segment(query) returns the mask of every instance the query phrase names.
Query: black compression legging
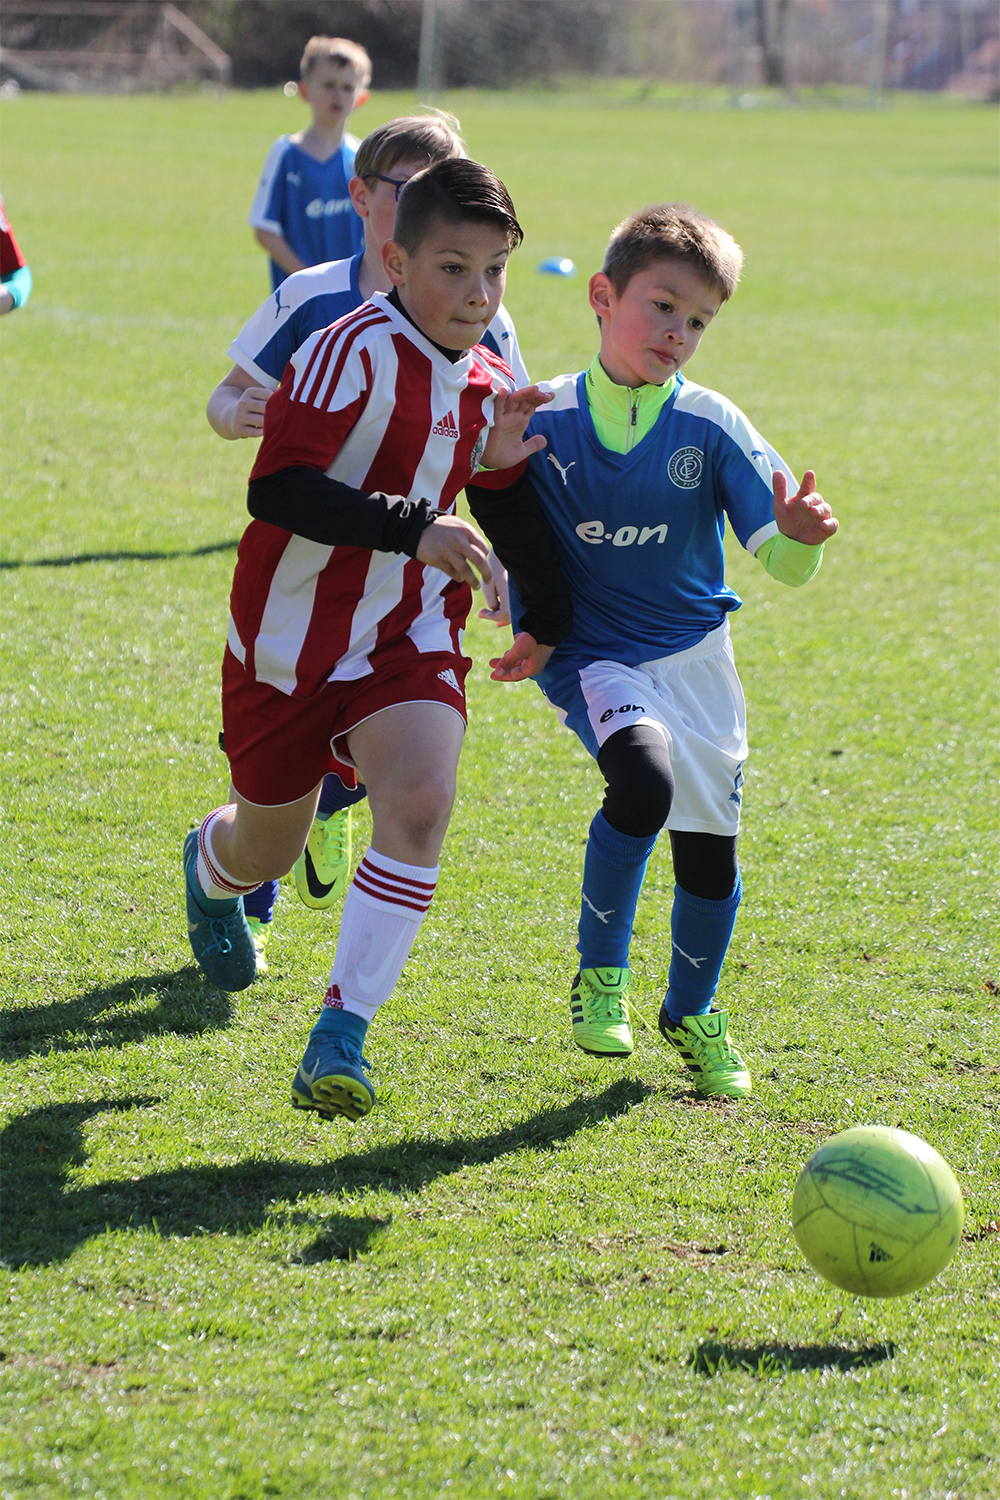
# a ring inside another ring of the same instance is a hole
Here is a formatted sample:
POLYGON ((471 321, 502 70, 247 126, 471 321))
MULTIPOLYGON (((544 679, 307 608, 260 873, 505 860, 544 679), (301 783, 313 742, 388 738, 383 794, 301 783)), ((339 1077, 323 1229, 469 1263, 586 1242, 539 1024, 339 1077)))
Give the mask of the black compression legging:
MULTIPOLYGON (((674 795, 674 780, 669 754, 662 732, 650 725, 637 725, 621 729, 609 737, 598 753, 597 762, 607 784, 602 810, 604 818, 617 832, 637 838, 650 837, 664 827, 674 795)), ((689 894, 708 900, 726 900, 735 889, 738 873, 736 836, 670 831, 675 880, 689 894)))

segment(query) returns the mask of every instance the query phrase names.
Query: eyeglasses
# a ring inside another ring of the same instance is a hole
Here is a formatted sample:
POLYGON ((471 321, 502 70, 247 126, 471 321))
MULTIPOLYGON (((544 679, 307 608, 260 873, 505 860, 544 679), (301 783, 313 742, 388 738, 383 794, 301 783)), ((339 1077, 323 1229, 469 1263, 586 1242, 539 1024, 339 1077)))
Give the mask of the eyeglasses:
POLYGON ((366 180, 375 179, 389 184, 393 186, 395 190, 395 201, 398 203, 401 191, 406 186, 409 179, 399 180, 377 173, 366 174, 366 180))

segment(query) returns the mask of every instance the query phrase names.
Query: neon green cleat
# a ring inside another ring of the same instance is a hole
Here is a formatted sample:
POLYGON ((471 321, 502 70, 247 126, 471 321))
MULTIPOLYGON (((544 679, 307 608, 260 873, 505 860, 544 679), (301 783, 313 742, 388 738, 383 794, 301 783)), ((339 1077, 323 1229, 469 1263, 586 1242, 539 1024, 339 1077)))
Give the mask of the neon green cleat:
POLYGON ((728 1038, 728 1011, 714 1011, 698 1016, 687 1016, 676 1022, 670 1021, 665 1003, 659 1015, 659 1028, 664 1038, 683 1060, 687 1068, 694 1076, 696 1093, 703 1098, 717 1097, 742 1098, 752 1092, 752 1079, 744 1060, 728 1038))
POLYGON ((631 971, 626 967, 582 969, 573 984, 570 1001, 574 1043, 584 1051, 593 1055, 612 1057, 627 1057, 633 1052, 634 1042, 628 1015, 627 995, 631 971))
POLYGON ((350 870, 351 854, 351 809, 345 808, 334 813, 326 820, 315 819, 312 824, 305 849, 294 865, 294 879, 298 895, 305 905, 315 909, 329 909, 345 891, 350 870))
POLYGON ((259 975, 268 971, 268 965, 266 957, 266 947, 270 936, 271 922, 265 922, 254 916, 247 916, 246 919, 252 938, 256 955, 256 974, 259 975))

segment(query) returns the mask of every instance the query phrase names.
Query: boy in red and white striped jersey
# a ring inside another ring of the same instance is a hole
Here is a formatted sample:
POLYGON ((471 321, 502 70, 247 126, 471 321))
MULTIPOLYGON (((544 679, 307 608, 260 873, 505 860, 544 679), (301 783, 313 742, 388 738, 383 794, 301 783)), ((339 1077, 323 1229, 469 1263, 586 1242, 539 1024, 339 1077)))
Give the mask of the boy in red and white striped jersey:
MULTIPOLYGON (((234 800, 209 814, 184 842, 188 924, 194 956, 213 983, 232 991, 252 983, 256 958, 241 899, 261 882, 287 872, 304 848, 324 774, 333 770, 350 786, 359 771, 368 787, 374 835, 347 895, 328 993, 293 1085, 293 1104, 356 1120, 375 1100, 361 1048, 369 1023, 394 988, 435 888, 465 724, 464 678, 471 662, 462 654, 461 635, 479 573, 489 579, 486 539, 453 514, 456 497, 478 467, 507 468, 545 444, 542 438, 523 442, 524 427, 543 397, 533 388, 517 393, 504 362, 477 345, 502 300, 507 256, 522 237, 508 193, 491 171, 475 162, 453 158, 413 177, 400 196, 393 237, 382 250, 392 288, 308 339, 292 358, 266 410, 263 439, 248 487, 251 522, 240 543, 223 671, 223 718, 234 800)), ((570 627, 571 614, 547 532, 531 550, 518 589, 527 607, 519 622, 536 671, 570 627)))

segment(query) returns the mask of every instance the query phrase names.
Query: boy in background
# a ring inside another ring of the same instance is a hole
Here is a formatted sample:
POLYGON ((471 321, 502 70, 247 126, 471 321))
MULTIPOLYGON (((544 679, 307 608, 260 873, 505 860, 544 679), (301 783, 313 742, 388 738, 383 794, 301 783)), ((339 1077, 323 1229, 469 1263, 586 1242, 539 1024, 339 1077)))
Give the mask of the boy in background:
MULTIPOLYGON (((742 894, 737 848, 747 744, 744 700, 730 645, 728 617, 742 602, 724 580, 723 537, 726 517, 740 542, 778 581, 795 586, 810 580, 837 525, 809 470, 800 483, 739 410, 724 397, 684 379, 680 372, 739 279, 743 253, 727 231, 683 205, 671 204, 634 213, 617 227, 588 293, 601 330, 600 351, 588 370, 541 384, 555 399, 534 414, 529 431, 548 440, 520 476, 481 474, 467 492, 473 514, 501 550, 504 515, 529 489, 541 500, 572 595, 574 625, 538 678, 539 685, 591 753, 608 785, 602 806, 591 823, 584 864, 579 931, 580 970, 570 990, 573 1039, 585 1052, 626 1057, 634 1046, 628 1015, 628 955, 636 904, 649 857, 663 825, 669 830, 675 877, 668 984, 659 1019, 661 1034, 692 1072, 699 1095, 741 1098, 753 1088, 748 1068, 728 1036, 728 1013, 711 1009, 742 894)), ((497 680, 519 679, 517 643, 494 666, 497 680)))
POLYGON ((342 38, 315 36, 308 41, 301 60, 299 94, 311 107, 313 119, 309 128, 277 139, 267 156, 249 217, 257 241, 269 253, 272 285, 276 290, 288 275, 309 266, 350 256, 362 247, 362 227, 348 192, 358 140, 344 132, 349 115, 366 101, 371 74, 370 58, 363 47, 342 38))
MULTIPOLYGON (((359 147, 349 191, 364 228, 364 249, 349 259, 335 261, 294 273, 269 297, 228 349, 234 365, 211 393, 206 412, 213 429, 225 439, 261 436, 265 408, 293 354, 310 335, 353 311, 376 291, 388 293, 392 286, 382 260, 382 245, 391 238, 398 197, 409 178, 435 163, 467 155, 457 119, 441 111, 430 111, 423 115, 393 119, 374 130, 359 147)), ((335 773, 325 777, 315 818, 305 848, 293 867, 297 892, 305 904, 316 909, 328 909, 344 894, 350 869, 351 851, 350 808, 366 796, 363 785, 349 790, 335 773)), ((528 385, 512 319, 501 304, 482 338, 482 346, 501 357, 511 370, 518 390, 528 385)), ((264 951, 278 893, 278 881, 267 881, 245 898, 245 912, 258 949, 258 972, 265 971, 264 951)), ((490 605, 498 604, 488 582, 484 587, 490 605)))
MULTIPOLYGON (((250 480, 247 505, 254 518, 240 542, 223 670, 223 716, 233 784, 231 803, 208 814, 183 845, 189 934, 194 955, 211 983, 238 991, 253 981, 257 960, 242 901, 257 885, 290 869, 305 844, 325 773, 336 768, 347 784, 362 773, 372 808, 373 838, 346 895, 329 988, 292 1087, 293 1102, 327 1117, 367 1115, 375 1099, 362 1049, 370 1021, 392 992, 434 893, 465 726, 464 680, 470 663, 460 648, 476 570, 488 578, 487 542, 453 512, 456 497, 483 459, 492 470, 518 463, 545 440, 521 440, 538 392, 511 394, 512 378, 500 360, 477 347, 501 303, 507 257, 523 236, 505 187, 485 166, 458 158, 421 172, 404 187, 383 261, 393 288, 309 339, 294 355, 266 412, 264 438, 250 480)), ((568 626, 568 600, 536 571, 535 579, 519 577, 530 608, 517 647, 529 670, 539 668, 568 626)))

